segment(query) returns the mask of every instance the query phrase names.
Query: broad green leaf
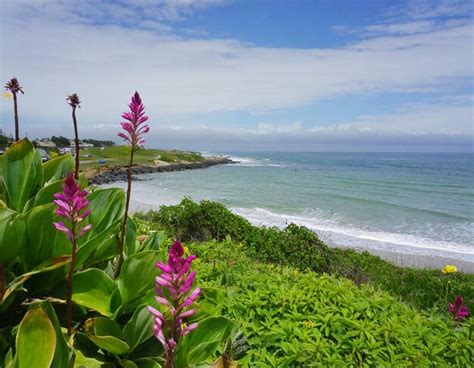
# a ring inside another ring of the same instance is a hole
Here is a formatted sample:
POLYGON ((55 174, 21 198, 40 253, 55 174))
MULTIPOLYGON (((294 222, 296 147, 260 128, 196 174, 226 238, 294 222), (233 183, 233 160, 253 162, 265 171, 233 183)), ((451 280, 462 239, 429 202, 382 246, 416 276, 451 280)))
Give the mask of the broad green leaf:
POLYGON ((111 363, 104 363, 100 361, 93 358, 87 357, 79 350, 74 351, 76 355, 75 359, 74 368, 106 368, 111 368, 116 367, 111 363))
POLYGON ((85 326, 86 332, 89 339, 102 349, 114 354, 124 354, 129 351, 129 347, 127 343, 122 340, 122 335, 119 327, 113 320, 103 317, 95 317, 97 318, 92 318, 86 321, 85 326))
POLYGON ((16 347, 17 351, 16 356, 17 363, 19 368, 49 368, 54 358, 56 346, 56 333, 53 325, 48 316, 39 306, 28 311, 19 326, 16 338, 16 347))
POLYGON ((47 183, 50 181, 56 181, 64 178, 67 174, 69 172, 73 170, 73 162, 72 157, 69 153, 65 155, 59 156, 48 161, 43 165, 44 171, 44 182, 47 183))
POLYGON ((61 178, 60 180, 52 181, 39 190, 34 199, 33 206, 39 206, 45 204, 51 203, 55 199, 53 195, 62 191, 63 181, 61 178))
POLYGON ((137 298, 144 296, 154 288, 154 279, 158 272, 155 266, 156 261, 158 258, 158 251, 145 251, 133 255, 125 260, 122 266, 118 281, 118 285, 120 292, 123 305, 137 298))
MULTIPOLYGON (((104 240, 98 245, 97 244, 95 251, 89 256, 88 260, 87 265, 91 265, 99 263, 112 258, 118 255, 118 238, 117 234, 112 233, 104 240)), ((115 227, 118 232, 118 223, 115 227)), ((83 246, 81 249, 85 247, 83 246)))
MULTIPOLYGON (((118 228, 119 220, 117 222, 111 225, 108 229, 97 235, 93 237, 78 248, 76 256, 76 260, 75 269, 79 269, 81 267, 85 264, 91 264, 91 263, 99 260, 100 259, 95 257, 96 252, 101 252, 104 250, 103 247, 107 247, 107 250, 111 251, 110 247, 113 246, 109 243, 112 242, 111 237, 115 237, 116 230, 118 232, 118 228)), ((93 229, 90 230, 93 232, 93 229)))
POLYGON ((52 203, 35 207, 25 214, 26 230, 26 241, 21 254, 21 258, 24 266, 27 271, 31 270, 41 263, 54 257, 71 253, 71 245, 65 234, 56 230, 53 226, 52 222, 60 220, 54 212, 56 206, 52 203))
POLYGON ((21 211, 28 200, 42 184, 43 170, 40 158, 36 152, 31 142, 25 138, 11 145, 3 156, 2 165, 4 189, 6 192, 6 198, 8 206, 14 210, 21 211))
POLYGON ((122 190, 115 188, 109 188, 105 189, 97 189, 90 193, 87 197, 89 201, 89 208, 93 211, 85 220, 85 224, 89 223, 93 226, 92 231, 86 233, 79 243, 79 247, 94 237, 103 232, 110 229, 111 225, 115 223, 122 218, 124 207, 124 193, 122 190))
POLYGON ((16 212, 6 208, 0 208, 0 264, 7 265, 18 256, 19 256, 24 245, 25 237, 25 225, 23 220, 16 212))
POLYGON ((136 364, 132 361, 128 360, 122 360, 122 362, 121 362, 124 368, 138 368, 136 364))
POLYGON ((54 309, 49 302, 40 303, 41 307, 48 316, 54 327, 56 334, 56 346, 54 358, 52 363, 52 367, 67 367, 69 360, 69 348, 65 337, 62 331, 58 318, 54 309))
POLYGON ((145 306, 140 306, 142 307, 137 308, 129 322, 125 326, 123 330, 123 334, 126 342, 130 345, 130 351, 132 351, 141 343, 153 336, 153 319, 150 313, 145 306))
POLYGON ((8 284, 0 302, 1 303, 5 302, 9 295, 13 292, 20 287, 29 279, 34 275, 49 272, 59 268, 70 262, 70 256, 58 256, 44 262, 29 272, 28 272, 17 277, 8 284))
POLYGON ((165 236, 164 231, 151 231, 143 244, 141 248, 143 250, 159 250, 163 245, 165 240, 165 236))
POLYGON ((225 317, 210 317, 199 322, 199 326, 187 336, 183 347, 187 352, 188 364, 195 364, 203 362, 211 356, 224 343, 234 327, 234 323, 225 317))
POLYGON ((97 269, 87 269, 89 270, 73 274, 73 293, 72 298, 74 302, 84 307, 92 309, 106 316, 112 316, 113 313, 110 310, 111 295, 117 287, 114 281, 101 270, 97 269))

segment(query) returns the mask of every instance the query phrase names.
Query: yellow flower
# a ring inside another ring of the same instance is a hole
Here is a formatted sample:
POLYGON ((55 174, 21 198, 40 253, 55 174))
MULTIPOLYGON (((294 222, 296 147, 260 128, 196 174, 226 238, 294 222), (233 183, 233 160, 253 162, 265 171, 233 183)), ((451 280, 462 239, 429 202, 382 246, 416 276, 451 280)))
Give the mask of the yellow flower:
POLYGON ((182 247, 184 248, 184 254, 188 255, 189 253, 189 248, 186 246, 182 247))
POLYGON ((443 269, 441 271, 445 274, 449 274, 458 272, 457 271, 457 267, 453 265, 445 265, 443 269))
POLYGON ((3 98, 7 99, 11 98, 11 94, 7 91, 6 91, 4 92, 3 93, 3 98))

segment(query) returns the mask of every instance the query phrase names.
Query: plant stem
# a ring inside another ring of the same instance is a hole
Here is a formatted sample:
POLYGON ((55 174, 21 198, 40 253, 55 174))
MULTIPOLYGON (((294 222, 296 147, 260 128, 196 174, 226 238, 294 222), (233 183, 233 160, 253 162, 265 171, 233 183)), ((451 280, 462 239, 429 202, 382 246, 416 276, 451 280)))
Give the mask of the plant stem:
POLYGON ((80 162, 79 153, 80 150, 79 145, 79 140, 77 124, 76 113, 76 108, 75 105, 72 109, 72 116, 74 128, 75 138, 75 171, 74 178, 79 181, 79 166, 80 162))
MULTIPOLYGON (((73 283, 72 279, 74 270, 76 251, 77 245, 77 241, 75 238, 72 242, 72 250, 70 266, 67 279, 67 295, 66 299, 67 309, 67 329, 69 338, 72 334, 72 299, 73 283)), ((73 223, 73 234, 75 225, 73 223)))
POLYGON ((14 107, 14 111, 15 129, 15 141, 18 141, 19 139, 19 120, 18 116, 17 97, 17 93, 13 93, 14 107))
POLYGON ((131 194, 132 178, 132 168, 134 156, 135 148, 132 144, 131 148, 130 159, 127 172, 127 189, 126 196, 125 211, 121 229, 119 244, 119 253, 116 266, 114 276, 115 274, 116 279, 120 273, 120 271, 123 261, 123 254, 125 239, 126 231, 126 227, 128 216, 129 206, 131 194))

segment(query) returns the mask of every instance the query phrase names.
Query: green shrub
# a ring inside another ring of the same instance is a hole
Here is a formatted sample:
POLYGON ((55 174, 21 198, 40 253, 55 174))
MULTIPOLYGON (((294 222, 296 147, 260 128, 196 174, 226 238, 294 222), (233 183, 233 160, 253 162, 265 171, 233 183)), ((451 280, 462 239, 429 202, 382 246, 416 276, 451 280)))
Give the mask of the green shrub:
POLYGON ((472 361, 474 346, 470 330, 474 327, 472 319, 462 324, 452 323, 448 317, 435 312, 423 313, 368 285, 356 286, 346 279, 312 272, 301 272, 294 268, 256 262, 244 254, 242 245, 228 241, 223 243, 212 242, 190 245, 191 252, 196 253, 201 261, 198 266, 199 284, 220 290, 219 297, 212 299, 212 303, 224 315, 229 316, 239 324, 249 346, 246 356, 239 362, 244 367, 347 367, 351 366, 410 367, 446 366, 467 367, 472 361))
POLYGON ((369 283, 396 296, 421 309, 437 308, 446 311, 448 301, 452 301, 458 294, 463 296, 470 309, 474 311, 474 275, 458 273, 447 276, 436 270, 421 270, 398 267, 366 252, 359 252, 349 249, 330 248, 321 241, 314 232, 304 227, 291 224, 284 229, 251 226, 247 220, 233 213, 221 204, 210 201, 195 202, 186 197, 180 204, 173 206, 162 206, 159 211, 137 214, 138 218, 151 222, 184 241, 205 241, 213 239, 220 241, 228 238, 243 244, 243 249, 247 255, 259 260, 296 267, 302 270, 307 269, 345 277, 350 279, 359 285, 369 283), (446 295, 448 281, 451 282, 446 295))

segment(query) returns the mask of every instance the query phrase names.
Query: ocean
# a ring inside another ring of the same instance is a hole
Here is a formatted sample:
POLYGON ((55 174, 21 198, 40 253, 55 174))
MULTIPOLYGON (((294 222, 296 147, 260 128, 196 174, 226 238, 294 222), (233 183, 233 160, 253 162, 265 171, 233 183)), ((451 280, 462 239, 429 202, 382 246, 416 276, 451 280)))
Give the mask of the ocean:
MULTIPOLYGON (((298 153, 264 152, 247 153, 213 152, 212 154, 226 155, 241 163, 233 165, 221 165, 202 170, 194 170, 144 175, 144 181, 134 181, 132 198, 135 208, 144 210, 164 204, 176 204, 185 196, 198 200, 207 199, 219 202, 258 225, 282 227, 291 222, 303 225, 315 231, 319 237, 331 245, 365 250, 386 251, 406 254, 448 257, 474 263, 474 154, 402 153, 298 153)), ((112 186, 124 187, 125 183, 116 183, 112 186)))

